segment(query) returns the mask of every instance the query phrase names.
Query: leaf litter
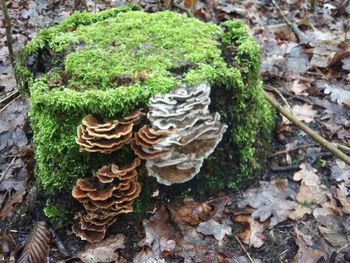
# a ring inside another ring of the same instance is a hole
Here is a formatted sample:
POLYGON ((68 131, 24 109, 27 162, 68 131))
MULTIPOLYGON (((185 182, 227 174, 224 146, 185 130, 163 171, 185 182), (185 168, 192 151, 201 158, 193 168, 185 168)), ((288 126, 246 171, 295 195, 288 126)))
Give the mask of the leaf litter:
MULTIPOLYGON (((287 154, 290 160, 287 165, 297 162, 304 163, 296 174, 289 174, 289 181, 276 179, 272 175, 270 181, 261 182, 258 187, 249 189, 234 197, 228 196, 206 201, 185 200, 162 208, 148 220, 144 221, 145 237, 140 244, 139 252, 134 258, 134 262, 174 262, 178 259, 188 262, 261 262, 256 256, 251 260, 238 244, 236 248, 229 244, 235 234, 246 244, 248 253, 255 253, 248 247, 253 247, 268 251, 269 237, 267 231, 278 230, 284 223, 293 224, 295 244, 298 250, 294 256, 295 262, 316 262, 321 259, 330 260, 335 250, 336 262, 344 262, 349 249, 340 246, 349 241, 349 192, 350 182, 348 168, 335 159, 328 160, 320 151, 321 161, 328 162, 322 166, 306 162, 304 149, 287 154), (331 182, 324 179, 326 168, 331 182), (236 229, 237 224, 242 226, 241 231, 236 229), (306 225, 312 232, 299 225, 306 225)), ((348 91, 350 81, 349 60, 342 30, 347 10, 340 12, 343 1, 319 1, 314 12, 310 12, 310 7, 306 1, 278 1, 288 18, 312 39, 308 45, 300 43, 272 4, 265 1, 221 1, 197 1, 191 5, 195 16, 208 21, 218 22, 234 18, 240 19, 247 23, 252 33, 262 46, 263 52, 262 72, 265 82, 270 83, 283 93, 297 118, 311 125, 322 124, 316 128, 329 139, 337 143, 350 144, 348 91)), ((0 214, 5 218, 10 215, 16 200, 20 203, 26 190, 28 175, 26 170, 28 155, 20 153, 31 143, 27 138, 27 103, 23 97, 15 100, 0 112, 0 171, 6 171, 0 184, 0 214), (10 208, 7 212, 3 212, 7 203, 10 208)), ((11 4, 10 12, 14 22, 14 37, 16 51, 35 35, 38 27, 50 25, 67 16, 74 9, 83 8, 75 4, 83 1, 37 1, 24 1, 11 4)), ((0 100, 16 89, 4 41, 4 30, 0 29, 0 100)), ((95 250, 80 250, 87 255, 97 255, 101 262, 109 260, 108 255, 123 260, 118 252, 127 241, 127 237, 111 243, 96 244, 95 250), (118 251, 113 250, 114 243, 121 245, 118 251), (109 253, 95 252, 105 250, 109 253)), ((90 11, 112 7, 116 4, 126 4, 122 1, 88 1, 87 5, 90 11)), ((148 11, 157 11, 164 6, 163 2, 156 0, 137 1, 148 11)), ((297 136, 293 130, 286 135, 289 143, 297 136)), ((341 9, 350 10, 349 3, 341 9)), ((277 256, 283 259, 287 255, 282 253, 277 256)), ((184 1, 176 1, 183 7, 184 1)))

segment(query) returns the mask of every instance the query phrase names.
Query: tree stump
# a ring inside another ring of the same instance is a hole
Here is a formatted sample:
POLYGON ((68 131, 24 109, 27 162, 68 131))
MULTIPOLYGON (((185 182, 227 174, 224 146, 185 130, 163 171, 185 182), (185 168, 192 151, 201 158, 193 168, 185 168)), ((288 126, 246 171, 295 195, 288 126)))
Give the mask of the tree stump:
POLYGON ((55 27, 42 30, 34 40, 27 45, 21 53, 22 63, 17 69, 21 74, 22 87, 29 87, 31 109, 30 116, 33 129, 36 161, 36 174, 42 186, 48 194, 70 195, 78 178, 89 177, 103 167, 113 163, 124 167, 137 157, 144 160, 137 169, 139 174, 144 174, 141 179, 142 197, 147 188, 147 175, 153 175, 160 184, 175 186, 179 183, 194 182, 199 192, 213 194, 228 187, 236 188, 245 180, 253 177, 260 169, 274 120, 273 112, 263 97, 262 82, 259 77, 260 63, 260 48, 240 21, 229 21, 220 26, 204 22, 168 11, 149 14, 138 10, 134 5, 104 11, 96 14, 76 13, 55 27), (139 119, 133 119, 133 114, 142 108, 139 119), (120 148, 118 143, 120 138, 124 140, 120 148))

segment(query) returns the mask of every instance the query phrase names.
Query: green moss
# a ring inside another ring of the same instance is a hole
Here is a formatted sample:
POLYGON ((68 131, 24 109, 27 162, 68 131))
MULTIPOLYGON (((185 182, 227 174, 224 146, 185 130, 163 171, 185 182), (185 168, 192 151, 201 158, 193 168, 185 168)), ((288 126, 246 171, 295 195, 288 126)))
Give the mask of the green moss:
MULTIPOLYGON (((234 163, 238 169, 231 172, 227 180, 220 180, 220 171, 211 175, 208 184, 211 193, 219 191, 228 184, 253 175, 258 168, 256 147, 269 135, 273 121, 272 112, 263 98, 262 84, 259 78, 260 50, 257 44, 250 36, 242 23, 235 21, 225 23, 224 28, 170 12, 162 12, 151 14, 133 10, 137 7, 124 7, 119 9, 113 9, 96 14, 77 13, 53 28, 42 30, 36 39, 26 46, 21 56, 35 56, 44 63, 44 69, 34 77, 24 73, 23 85, 30 85, 31 109, 30 115, 34 132, 34 140, 37 164, 36 171, 42 185, 48 194, 63 191, 69 193, 78 177, 88 176, 103 165, 124 158, 125 153, 119 152, 110 155, 79 153, 79 147, 75 142, 76 128, 86 114, 94 114, 106 119, 122 117, 134 108, 147 106, 149 98, 157 94, 166 92, 182 84, 196 84, 202 81, 208 81, 213 87, 212 94, 222 89, 225 95, 215 100, 221 114, 230 125, 228 144, 234 155, 234 163)), ((141 198, 135 204, 137 212, 142 210, 148 199, 141 198)), ((145 198, 148 191, 144 190, 145 198)))
POLYGON ((45 206, 43 211, 45 215, 57 230, 67 225, 69 221, 70 216, 71 216, 68 211, 64 208, 60 208, 58 207, 54 204, 48 201, 45 206))

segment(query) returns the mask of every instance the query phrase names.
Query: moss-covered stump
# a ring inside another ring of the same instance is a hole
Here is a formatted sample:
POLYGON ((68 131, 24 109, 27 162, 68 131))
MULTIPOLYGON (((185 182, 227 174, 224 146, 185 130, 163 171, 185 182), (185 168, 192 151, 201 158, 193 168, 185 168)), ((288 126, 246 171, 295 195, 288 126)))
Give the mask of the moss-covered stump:
MULTIPOLYGON (((258 171, 273 122, 272 112, 263 97, 262 83, 259 78, 260 58, 260 49, 241 22, 231 21, 219 26, 170 12, 162 12, 151 14, 138 11, 136 6, 108 10, 97 14, 78 13, 73 15, 59 25, 41 31, 35 40, 28 44, 22 52, 22 61, 32 61, 31 66, 26 62, 17 69, 22 75, 22 85, 30 88, 31 108, 30 116, 33 129, 36 159, 36 173, 42 186, 48 194, 69 194, 78 178, 91 175, 104 165, 132 160, 133 154, 129 147, 109 154, 81 152, 76 142, 77 128, 84 117, 90 114, 104 121, 122 119, 135 109, 142 107, 146 110, 152 97, 169 92, 179 87, 194 87, 203 83, 209 84, 211 88, 210 112, 220 112, 222 122, 228 125, 222 141, 205 162, 199 175, 194 180, 201 180, 198 191, 213 193, 228 186, 232 188, 244 179, 250 178, 258 171)), ((145 197, 152 192, 148 184, 140 195, 145 197)), ((145 182, 146 176, 140 179, 145 182)))

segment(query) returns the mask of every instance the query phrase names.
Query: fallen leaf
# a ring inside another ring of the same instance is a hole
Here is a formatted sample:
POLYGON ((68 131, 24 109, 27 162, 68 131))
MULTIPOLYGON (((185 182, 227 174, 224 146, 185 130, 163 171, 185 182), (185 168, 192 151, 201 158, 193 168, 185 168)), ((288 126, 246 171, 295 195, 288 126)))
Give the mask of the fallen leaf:
POLYGON ((172 218, 176 223, 183 222, 194 226, 196 225, 201 221, 208 220, 212 211, 211 207, 209 206, 207 202, 202 203, 194 201, 193 199, 187 198, 180 202, 180 203, 169 206, 169 209, 171 213, 172 218))
POLYGON ((47 224, 43 221, 39 221, 34 227, 31 232, 27 240, 24 248, 20 256, 17 261, 17 263, 44 263, 48 252, 50 239, 50 234, 47 228, 47 224))
POLYGON ((24 195, 26 194, 26 190, 27 189, 23 188, 21 190, 17 192, 12 196, 9 199, 5 204, 3 208, 0 211, 0 219, 4 219, 12 215, 14 207, 17 204, 22 203, 24 195))
POLYGON ((338 51, 340 51, 339 46, 338 48, 339 41, 329 40, 324 40, 326 41, 321 41, 317 43, 317 45, 313 50, 313 56, 310 62, 310 65, 316 67, 323 68, 327 68, 333 60, 334 56, 336 55, 338 51))
POLYGON ((111 262, 118 262, 122 263, 127 261, 120 256, 118 249, 122 249, 125 247, 126 237, 121 234, 117 234, 116 236, 108 238, 103 241, 98 243, 90 244, 86 245, 85 249, 76 253, 75 257, 79 258, 85 263, 111 262))
POLYGON ((197 4, 198 0, 184 0, 184 7, 187 8, 195 8, 197 4))
POLYGON ((327 194, 328 201, 323 203, 321 207, 314 209, 313 214, 315 220, 319 223, 318 228, 327 241, 336 249, 340 249, 350 243, 350 237, 349 233, 350 227, 350 220, 346 220, 349 218, 344 215, 341 207, 339 207, 336 201, 331 194, 327 194))
POLYGON ((152 249, 153 255, 156 258, 160 258, 163 252, 170 252, 175 248, 176 244, 174 232, 173 228, 168 222, 169 216, 167 210, 163 205, 159 211, 148 220, 144 220, 143 224, 145 229, 145 233, 146 237, 139 242, 139 246, 146 246, 152 249))
POLYGON ((301 170, 294 174, 293 179, 296 181, 301 181, 301 183, 298 194, 297 193, 296 200, 300 203, 313 203, 320 204, 326 200, 326 191, 321 188, 321 184, 319 176, 316 174, 317 170, 307 163, 302 163, 300 166, 301 170))
POLYGON ((212 235, 214 236, 216 240, 221 241, 225 236, 226 235, 232 235, 232 230, 227 221, 225 221, 222 223, 220 223, 212 219, 209 220, 204 222, 202 222, 200 223, 197 228, 197 232, 199 232, 205 235, 212 235))
POLYGON ((296 105, 292 107, 292 113, 297 119, 301 121, 306 121, 304 122, 309 123, 314 120, 315 117, 317 113, 314 109, 313 111, 312 108, 314 106, 305 103, 301 107, 300 105, 296 105))
POLYGON ((287 69, 291 72, 295 73, 304 74, 307 70, 309 67, 309 58, 307 55, 303 53, 300 47, 301 46, 295 45, 290 51, 288 55, 287 62, 287 69))
POLYGON ((295 80, 292 85, 289 89, 289 91, 290 91, 297 95, 307 96, 309 94, 306 92, 309 88, 310 90, 310 84, 306 82, 302 82, 299 80, 295 80))
POLYGON ((316 263, 323 257, 325 257, 325 253, 319 250, 317 250, 311 247, 312 245, 311 239, 307 235, 302 232, 296 227, 294 228, 295 236, 295 241, 297 245, 299 248, 297 253, 294 258, 295 262, 298 263, 316 263))
POLYGON ((250 215, 235 215, 237 216, 233 216, 233 221, 239 223, 243 225, 242 228, 243 232, 238 235, 241 240, 246 244, 253 247, 257 248, 261 247, 264 243, 264 237, 262 233, 263 233, 265 226, 251 217, 250 215))
POLYGON ((243 208, 249 205, 250 206, 255 209, 252 214, 251 214, 253 218, 258 219, 262 222, 266 221, 270 216, 271 218, 270 226, 274 226, 281 222, 287 220, 289 215, 292 211, 296 204, 296 202, 288 199, 295 199, 295 193, 292 189, 288 187, 288 180, 276 180, 269 183, 261 181, 259 188, 250 189, 244 193, 241 199, 237 204, 239 208, 243 208))
POLYGON ((330 83, 325 81, 316 81, 316 85, 319 89, 323 89, 325 94, 330 94, 330 98, 332 102, 335 102, 339 104, 339 105, 348 104, 350 103, 350 85, 345 85, 339 82, 334 82, 330 83))
POLYGON ((310 214, 312 213, 312 209, 311 208, 301 204, 298 204, 294 209, 292 213, 289 214, 289 218, 293 220, 298 220, 302 218, 306 214, 310 214))
POLYGON ((141 251, 137 253, 133 259, 133 263, 167 263, 167 261, 158 257, 155 257, 151 249, 147 247, 146 247, 141 250, 141 251))
POLYGON ((339 201, 342 206, 342 211, 345 213, 350 215, 350 195, 348 198, 349 192, 347 188, 343 182, 342 184, 338 185, 338 187, 336 190, 336 194, 335 196, 339 201))
POLYGON ((338 182, 344 181, 345 182, 350 181, 350 166, 346 165, 345 162, 342 161, 338 159, 337 159, 332 163, 331 170, 332 174, 331 177, 332 179, 337 181, 338 182))

